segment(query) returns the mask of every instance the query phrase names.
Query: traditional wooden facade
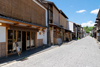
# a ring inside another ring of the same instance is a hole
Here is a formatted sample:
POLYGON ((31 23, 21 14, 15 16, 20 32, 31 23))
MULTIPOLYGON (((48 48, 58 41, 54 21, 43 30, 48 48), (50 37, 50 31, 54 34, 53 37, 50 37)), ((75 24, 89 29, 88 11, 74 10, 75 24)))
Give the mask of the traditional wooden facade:
POLYGON ((74 30, 73 29, 73 22, 69 21, 67 23, 67 29, 70 31, 66 33, 69 33, 67 34, 68 36, 68 40, 71 41, 72 39, 72 35, 74 30))
POLYGON ((69 28, 72 32, 72 39, 79 39, 77 38, 82 37, 83 26, 82 28, 81 25, 78 24, 71 21, 69 21, 68 25, 69 23, 69 28))
POLYGON ((62 29, 62 38, 61 36, 62 40, 63 41, 67 41, 68 38, 67 33, 69 32, 67 28, 67 24, 68 20, 67 21, 68 18, 61 9, 60 11, 59 9, 60 13, 59 12, 60 16, 59 14, 60 19, 59 17, 60 23, 60 24, 63 28, 62 29))
POLYGON ((74 28, 73 26, 74 33, 73 34, 73 38, 77 39, 77 25, 78 24, 74 23, 74 28))
POLYGON ((53 2, 47 1, 43 1, 42 3, 47 7, 48 11, 48 32, 49 30, 48 37, 49 37, 48 40, 50 43, 48 43, 53 45, 56 44, 61 44, 62 42, 62 28, 63 28, 60 24, 60 19, 59 21, 60 17, 60 13, 59 15, 60 11, 59 10, 53 2))
POLYGON ((44 44, 47 44, 47 28, 46 30, 47 26, 47 9, 40 3, 36 0, 0 0, 0 57, 7 56, 13 54, 17 53, 16 52, 16 49, 14 47, 14 42, 17 41, 20 49, 22 51, 28 50, 34 48, 35 48, 44 44))
POLYGON ((96 39, 100 41, 100 8, 95 22, 96 23, 98 23, 94 26, 96 26, 96 39))
POLYGON ((96 34, 97 30, 96 32, 96 28, 97 24, 93 25, 95 26, 92 30, 92 37, 96 38, 97 35, 96 34))
POLYGON ((81 25, 77 25, 77 34, 78 38, 82 38, 82 29, 81 25))

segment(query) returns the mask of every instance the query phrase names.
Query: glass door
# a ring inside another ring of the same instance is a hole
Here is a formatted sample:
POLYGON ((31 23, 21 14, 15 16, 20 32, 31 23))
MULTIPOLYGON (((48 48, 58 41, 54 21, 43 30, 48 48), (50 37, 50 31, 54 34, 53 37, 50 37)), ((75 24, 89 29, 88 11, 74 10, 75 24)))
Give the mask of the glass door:
POLYGON ((35 47, 35 32, 31 32, 31 47, 35 47))
POLYGON ((27 44, 27 49, 31 48, 30 47, 30 32, 27 32, 27 40, 26 44, 27 42, 26 46, 27 44))
POLYGON ((13 33, 13 52, 16 52, 16 48, 15 44, 16 38, 16 30, 14 30, 13 33))
POLYGON ((12 52, 13 46, 12 47, 13 43, 13 30, 8 30, 8 54, 10 54, 12 52))
POLYGON ((21 36, 21 31, 17 31, 17 42, 20 49, 22 49, 22 45, 21 36))

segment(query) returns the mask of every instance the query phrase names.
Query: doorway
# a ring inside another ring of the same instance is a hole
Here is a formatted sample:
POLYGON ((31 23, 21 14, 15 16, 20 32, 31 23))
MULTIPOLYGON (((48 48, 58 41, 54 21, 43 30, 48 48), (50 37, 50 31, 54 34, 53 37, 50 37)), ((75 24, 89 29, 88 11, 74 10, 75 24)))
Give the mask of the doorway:
POLYGON ((26 49, 26 32, 24 30, 22 33, 22 51, 25 51, 26 49))

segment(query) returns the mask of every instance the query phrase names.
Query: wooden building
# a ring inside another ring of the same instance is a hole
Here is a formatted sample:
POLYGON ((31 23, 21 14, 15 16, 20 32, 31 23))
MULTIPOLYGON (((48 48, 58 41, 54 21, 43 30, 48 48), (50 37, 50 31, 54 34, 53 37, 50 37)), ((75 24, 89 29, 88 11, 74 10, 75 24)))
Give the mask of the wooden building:
POLYGON ((77 33, 77 24, 75 22, 74 25, 73 30, 74 28, 73 38, 77 39, 78 38, 77 33))
POLYGON ((95 26, 92 30, 92 37, 96 38, 96 31, 97 33, 96 28, 97 24, 93 25, 95 26))
POLYGON ((69 27, 72 32, 72 39, 75 39, 82 38, 84 34, 85 30, 84 31, 83 33, 83 27, 80 27, 82 26, 73 22, 69 21, 69 27))
POLYGON ((73 29, 73 25, 74 23, 70 21, 68 21, 67 24, 67 29, 70 31, 67 32, 68 40, 71 41, 72 39, 72 35, 74 30, 73 29))
POLYGON ((62 35, 61 33, 62 36, 61 37, 63 42, 66 41, 67 41, 68 36, 67 35, 68 29, 67 31, 67 26, 68 18, 64 13, 62 10, 58 10, 60 11, 60 16, 59 14, 60 19, 59 17, 60 23, 59 24, 63 27, 62 30, 62 35))
POLYGON ((100 8, 95 22, 96 23, 98 24, 94 26, 96 26, 96 39, 100 41, 100 8))
POLYGON ((16 49, 14 47, 14 42, 17 41, 20 49, 22 51, 28 50, 34 48, 35 48, 44 44, 47 44, 47 28, 46 30, 47 26, 47 10, 41 3, 36 0, 0 0, 0 57, 8 56, 9 55, 14 54, 16 53, 16 49))
POLYGON ((77 37, 81 39, 82 37, 82 29, 81 25, 77 25, 77 37))
POLYGON ((60 11, 59 10, 53 2, 49 1, 45 1, 41 2, 43 4, 47 7, 48 11, 48 40, 49 44, 53 44, 51 45, 57 44, 61 44, 62 42, 62 28, 63 28, 61 24, 60 26, 60 13, 59 15, 60 11))

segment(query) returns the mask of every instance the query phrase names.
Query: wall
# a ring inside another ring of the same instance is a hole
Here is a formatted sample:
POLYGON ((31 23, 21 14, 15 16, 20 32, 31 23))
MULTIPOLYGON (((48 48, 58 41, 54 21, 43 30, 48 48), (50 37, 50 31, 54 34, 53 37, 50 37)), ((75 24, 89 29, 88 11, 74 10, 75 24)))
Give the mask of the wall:
POLYGON ((32 0, 0 0, 0 14, 5 16, 19 20, 25 21, 28 22, 37 24, 41 25, 46 26, 46 22, 45 24, 46 20, 46 11, 32 0))
POLYGON ((47 29, 45 29, 45 33, 43 35, 43 44, 47 44, 47 29))
POLYGON ((4 27, 0 26, 0 57, 6 56, 6 27, 4 27))
POLYGON ((6 27, 1 27, 0 25, 0 42, 6 42, 6 27))
POLYGON ((77 27, 75 27, 75 37, 77 37, 77 27))
POLYGON ((50 27, 50 35, 51 41, 50 39, 52 45, 53 43, 54 45, 54 34, 53 30, 54 32, 54 27, 50 27))
POLYGON ((67 21, 67 29, 72 31, 73 32, 74 32, 73 27, 73 22, 69 21, 68 23, 67 21))
POLYGON ((37 32, 37 46, 40 46, 44 44, 47 44, 47 29, 45 29, 45 33, 44 33, 41 31, 37 32), (40 35, 40 33, 41 33, 41 34, 40 35))
POLYGON ((66 30, 67 26, 67 20, 60 12, 60 25, 62 25, 66 30))
POLYGON ((58 26, 59 24, 59 12, 53 5, 53 23, 57 24, 58 26))

